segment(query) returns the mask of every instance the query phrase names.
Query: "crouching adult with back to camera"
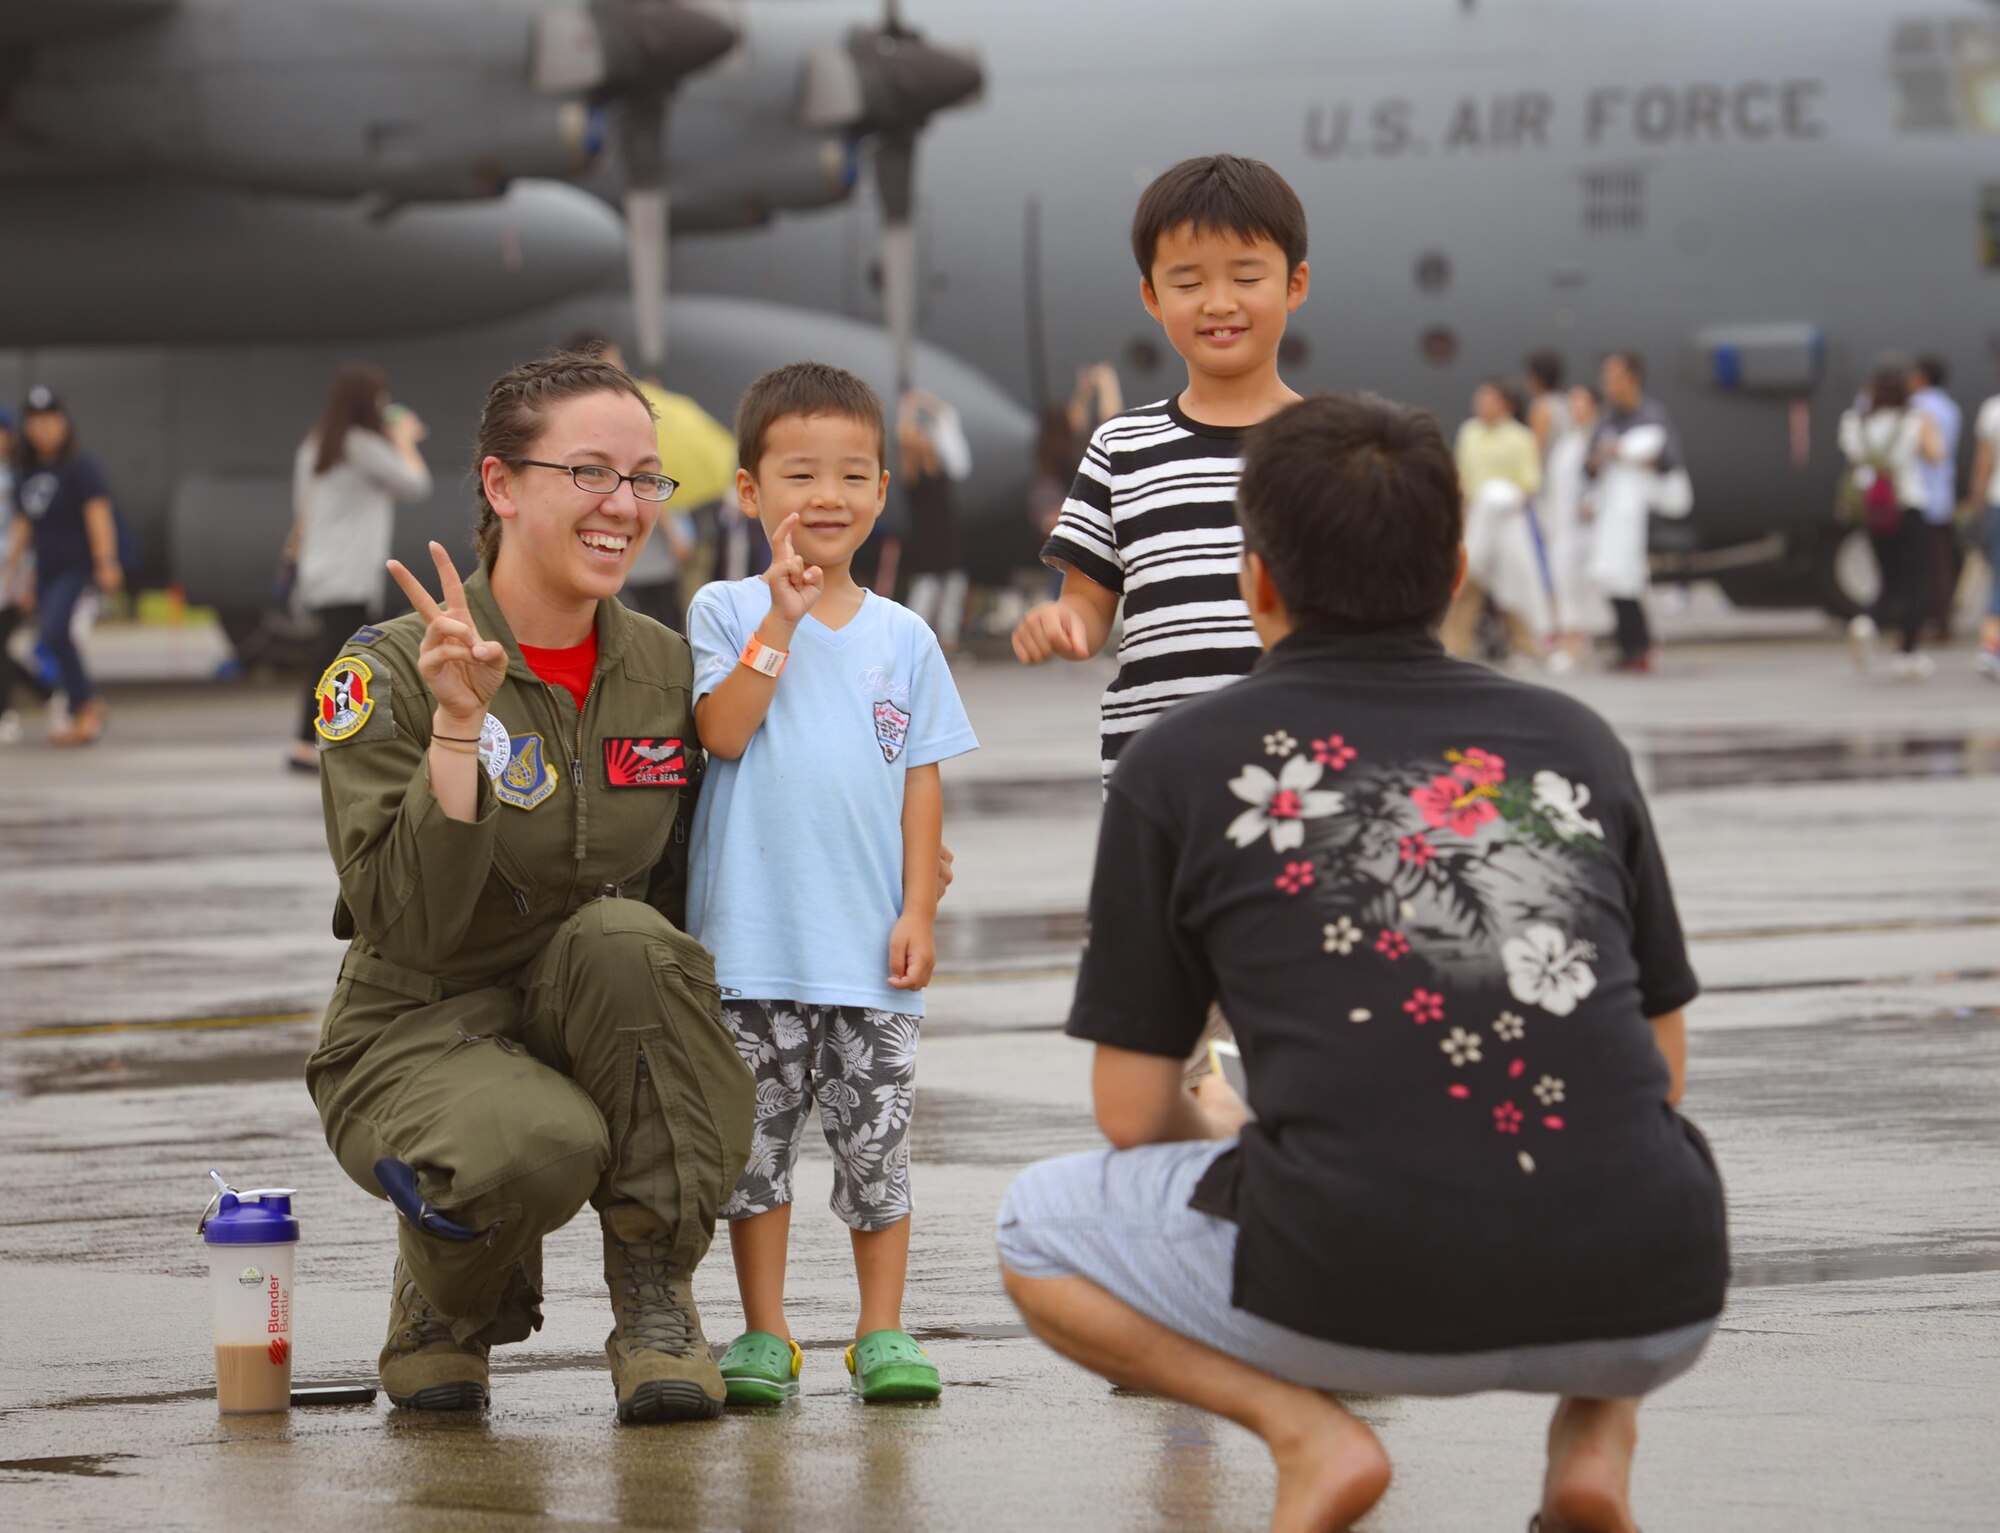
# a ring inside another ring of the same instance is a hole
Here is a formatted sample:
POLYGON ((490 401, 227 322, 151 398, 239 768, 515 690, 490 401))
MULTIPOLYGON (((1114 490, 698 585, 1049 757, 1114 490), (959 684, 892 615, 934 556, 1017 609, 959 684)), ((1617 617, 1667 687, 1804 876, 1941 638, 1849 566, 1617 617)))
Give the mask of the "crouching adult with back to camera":
POLYGON ((1496 1389, 1558 1395, 1537 1522, 1543 1533, 1633 1529, 1628 1486, 1640 1399, 1694 1364, 1713 1332, 1728 1278, 1723 1188, 1702 1136, 1677 1113, 1686 1050, 1682 1009, 1697 993, 1663 859, 1627 753, 1605 723, 1577 701, 1446 656, 1434 633, 1463 569, 1459 493, 1451 455, 1431 417, 1369 396, 1318 396, 1284 410, 1249 437, 1238 500, 1246 544, 1240 583, 1266 653, 1251 677, 1159 720, 1124 753, 1110 784, 1070 1033, 1095 1042, 1094 1104, 1111 1149, 1032 1166, 1008 1191, 998 1235, 1007 1288, 1042 1338, 1097 1373, 1224 1414, 1264 1437, 1278 1466, 1274 1531, 1345 1529, 1386 1491, 1391 1465, 1378 1439, 1324 1391, 1448 1396, 1496 1389), (1215 998, 1236 1025, 1253 1117, 1224 1121, 1183 1088, 1181 1061, 1215 998))
POLYGON ((695 752, 689 647, 677 634, 622 607, 615 595, 674 484, 660 473, 651 411, 628 376, 597 359, 560 355, 517 368, 492 385, 478 429, 479 568, 462 584, 445 549, 432 543, 441 600, 398 563, 389 568, 417 611, 359 633, 318 682, 324 813, 341 884, 334 931, 352 941, 306 1078, 335 1154, 349 1177, 402 1212, 381 1378, 393 1402, 420 1408, 478 1408, 488 1400, 488 1348, 525 1338, 541 1324, 541 1241, 591 1202, 599 1213, 614 1324, 607 1345, 621 1421, 712 1417, 725 1400, 689 1285, 748 1152, 753 1082, 723 1024, 710 956, 682 931, 695 752))

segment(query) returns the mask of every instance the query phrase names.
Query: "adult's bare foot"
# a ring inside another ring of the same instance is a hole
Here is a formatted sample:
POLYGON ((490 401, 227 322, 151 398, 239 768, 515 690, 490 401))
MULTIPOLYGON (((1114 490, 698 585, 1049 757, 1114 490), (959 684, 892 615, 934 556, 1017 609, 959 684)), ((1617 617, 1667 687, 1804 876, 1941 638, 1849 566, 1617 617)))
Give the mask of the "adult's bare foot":
POLYGON ((1637 1533, 1629 1497, 1630 1470, 1637 1443, 1637 1401, 1564 1398, 1557 1406, 1549 1431, 1548 1464, 1541 1510, 1541 1533, 1637 1533))
POLYGON ((1371 1429, 1325 1396, 1306 1392, 1308 1403, 1287 1414, 1286 1428, 1266 1439, 1278 1471, 1278 1487, 1269 1533, 1340 1533, 1373 1506, 1388 1488, 1392 1471, 1388 1456, 1371 1429))

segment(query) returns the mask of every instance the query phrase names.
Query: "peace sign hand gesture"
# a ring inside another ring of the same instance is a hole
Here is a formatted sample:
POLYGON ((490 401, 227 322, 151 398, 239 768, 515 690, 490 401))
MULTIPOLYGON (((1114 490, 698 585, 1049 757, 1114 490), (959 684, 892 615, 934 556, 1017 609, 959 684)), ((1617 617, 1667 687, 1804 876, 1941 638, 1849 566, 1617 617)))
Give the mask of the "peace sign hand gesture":
POLYGON ((395 559, 386 567, 427 624, 419 655, 419 672, 454 734, 477 736, 489 705, 505 677, 508 662, 504 646, 481 638, 471 620, 462 583, 445 548, 434 540, 428 545, 440 577, 443 605, 433 600, 416 577, 395 559))
POLYGON ((772 591, 772 611, 783 624, 796 625, 809 613, 824 592, 824 571, 818 566, 809 566, 794 552, 792 534, 800 519, 799 513, 793 513, 782 522, 772 537, 772 564, 764 577, 772 591))

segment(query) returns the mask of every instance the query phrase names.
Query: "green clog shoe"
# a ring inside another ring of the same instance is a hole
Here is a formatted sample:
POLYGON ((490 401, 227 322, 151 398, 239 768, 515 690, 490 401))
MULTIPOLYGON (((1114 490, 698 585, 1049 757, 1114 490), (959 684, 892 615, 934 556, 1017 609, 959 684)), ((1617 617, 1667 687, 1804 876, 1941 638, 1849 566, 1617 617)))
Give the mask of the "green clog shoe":
POLYGON ((898 1330, 881 1330, 862 1337, 846 1350, 845 1357, 852 1391, 865 1403, 937 1400, 942 1388, 939 1372, 922 1348, 907 1334, 898 1330))
POLYGON ((726 1403, 731 1406, 766 1406, 782 1404, 797 1397, 803 1356, 797 1344, 766 1331, 752 1331, 738 1337, 725 1352, 718 1365, 726 1388, 726 1403))

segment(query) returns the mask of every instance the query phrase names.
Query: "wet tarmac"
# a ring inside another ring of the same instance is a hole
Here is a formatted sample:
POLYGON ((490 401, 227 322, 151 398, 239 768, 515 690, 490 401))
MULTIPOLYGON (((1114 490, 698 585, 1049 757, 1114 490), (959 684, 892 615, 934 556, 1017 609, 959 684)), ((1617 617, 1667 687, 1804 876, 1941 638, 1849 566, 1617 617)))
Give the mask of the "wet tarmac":
MULTIPOLYGON (((1098 814, 1093 713, 1102 672, 967 667, 960 683, 987 749, 947 774, 947 826, 962 875, 945 908, 915 1131, 919 1207, 908 1316, 950 1381, 937 1407, 863 1408, 848 1402, 839 1354, 852 1324, 852 1274, 822 1149, 810 1150, 791 1270, 806 1397, 787 1411, 680 1429, 617 1429, 600 1345, 607 1323, 595 1228, 581 1221, 550 1242, 548 1327, 497 1359, 494 1410, 479 1420, 422 1419, 377 1406, 296 1410, 283 1419, 216 1417, 202 1251, 194 1231, 207 1169, 300 1190, 299 1375, 317 1380, 372 1377, 393 1243, 390 1221, 333 1166, 298 1076, 338 959, 316 787, 279 767, 291 699, 273 690, 160 687, 118 693, 108 744, 80 756, 23 746, 0 755, 0 1273, 11 1300, 0 1359, 0 1505, 20 1528, 474 1529, 621 1525, 679 1529, 1256 1529, 1272 1484, 1262 1449, 1239 1430, 1162 1401, 1115 1395, 1027 1338, 996 1282, 989 1223, 1007 1179, 1027 1160, 1093 1145, 1082 1048, 1061 1037, 1098 814)), ((1724 1328, 1702 1365, 1647 1406, 1636 1494, 1647 1531, 1991 1529, 2000 1490, 2000 786, 2000 692, 1957 667, 1922 688, 1855 679, 1830 643, 1687 645, 1652 679, 1588 676, 1565 683, 1618 723, 1648 779, 1707 994, 1694 1010, 1688 1110, 1708 1131, 1731 1186, 1736 1282, 1724 1328)), ((1496 1395, 1458 1402, 1359 1401, 1399 1466, 1396 1487, 1364 1527, 1386 1533, 1519 1529, 1535 1501, 1544 1401, 1496 1395)), ((725 1259, 697 1279, 712 1338, 731 1335, 737 1317, 725 1259)))

